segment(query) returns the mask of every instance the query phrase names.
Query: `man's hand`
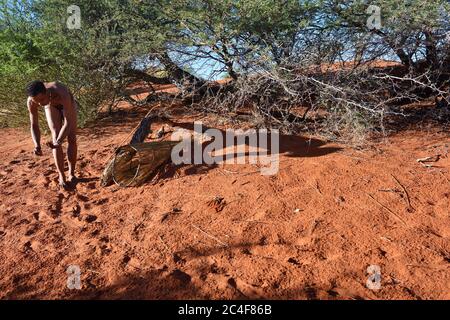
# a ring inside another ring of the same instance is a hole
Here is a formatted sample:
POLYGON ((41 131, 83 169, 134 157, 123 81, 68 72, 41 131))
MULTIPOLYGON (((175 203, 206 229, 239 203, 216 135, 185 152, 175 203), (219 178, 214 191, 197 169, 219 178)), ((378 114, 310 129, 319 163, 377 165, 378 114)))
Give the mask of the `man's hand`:
POLYGON ((49 140, 46 144, 46 146, 47 146, 51 149, 56 149, 60 147, 62 145, 60 145, 56 143, 54 143, 50 141, 49 140))
POLYGON ((41 156, 43 155, 40 145, 39 147, 35 147, 33 152, 35 152, 33 153, 37 156, 41 156))

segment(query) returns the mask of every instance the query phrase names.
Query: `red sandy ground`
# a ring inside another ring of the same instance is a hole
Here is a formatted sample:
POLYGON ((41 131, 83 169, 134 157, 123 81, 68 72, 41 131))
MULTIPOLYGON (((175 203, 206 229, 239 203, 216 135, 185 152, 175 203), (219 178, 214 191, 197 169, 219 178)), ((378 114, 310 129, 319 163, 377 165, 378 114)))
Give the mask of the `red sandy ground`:
MULTIPOLYGON (((0 298, 9 299, 259 299, 450 299, 450 165, 448 132, 433 129, 409 131, 374 142, 363 151, 300 136, 282 136, 280 174, 270 177, 262 176, 254 165, 186 166, 157 183, 135 188, 101 187, 98 178, 114 147, 126 138, 140 117, 134 117, 114 124, 98 123, 96 127, 79 130, 79 170, 82 180, 73 192, 59 191, 53 162, 49 151, 42 157, 33 157, 31 137, 27 131, 16 129, 0 129, 0 275, 0 298), (367 269, 371 265, 381 266, 382 288, 376 292, 366 287, 367 269), (66 270, 72 264, 81 268, 82 290, 68 290, 66 270), (415 160, 438 154, 442 155, 432 168, 426 168, 415 160), (221 204, 210 203, 216 197, 224 198, 221 204)), ((192 124, 193 118, 178 117, 176 123, 192 124)))

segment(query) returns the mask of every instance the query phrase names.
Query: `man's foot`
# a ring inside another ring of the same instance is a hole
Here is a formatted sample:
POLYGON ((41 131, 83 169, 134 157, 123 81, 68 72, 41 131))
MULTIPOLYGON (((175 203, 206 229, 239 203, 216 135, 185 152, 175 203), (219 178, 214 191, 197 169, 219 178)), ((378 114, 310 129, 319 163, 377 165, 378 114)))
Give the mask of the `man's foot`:
POLYGON ((43 155, 41 147, 36 147, 33 152, 35 152, 33 153, 37 156, 41 156, 43 155))
POLYGON ((68 180, 69 183, 73 185, 77 183, 78 182, 78 178, 74 175, 69 175, 68 180))
POLYGON ((59 187, 67 191, 69 188, 68 184, 66 183, 68 182, 62 181, 59 182, 59 187))
POLYGON ((60 188, 63 188, 64 190, 68 190, 68 185, 64 177, 59 177, 59 184, 60 188))

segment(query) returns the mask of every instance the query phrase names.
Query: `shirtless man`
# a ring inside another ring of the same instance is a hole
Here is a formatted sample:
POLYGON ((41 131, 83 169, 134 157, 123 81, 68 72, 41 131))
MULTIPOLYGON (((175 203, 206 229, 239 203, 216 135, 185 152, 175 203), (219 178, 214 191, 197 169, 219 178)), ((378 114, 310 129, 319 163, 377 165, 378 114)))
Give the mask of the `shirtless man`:
POLYGON ((39 156, 42 155, 40 140, 40 132, 38 120, 38 107, 44 107, 46 117, 52 136, 52 141, 45 144, 52 149, 59 177, 59 182, 60 186, 66 189, 68 187, 64 171, 64 156, 62 148, 63 141, 67 138, 68 144, 67 154, 68 158, 69 171, 68 182, 72 184, 76 182, 75 169, 77 157, 77 142, 76 138, 77 122, 77 103, 68 88, 62 84, 57 82, 45 83, 38 81, 33 81, 27 85, 26 90, 28 96, 27 105, 29 112, 31 124, 31 134, 35 146, 34 153, 39 156))

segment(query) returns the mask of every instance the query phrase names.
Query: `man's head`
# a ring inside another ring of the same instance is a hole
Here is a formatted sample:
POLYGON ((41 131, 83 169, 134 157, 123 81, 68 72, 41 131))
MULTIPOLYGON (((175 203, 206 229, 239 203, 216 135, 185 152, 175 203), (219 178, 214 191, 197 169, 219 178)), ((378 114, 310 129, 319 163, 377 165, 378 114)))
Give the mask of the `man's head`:
POLYGON ((51 102, 48 96, 46 87, 42 81, 37 81, 37 80, 29 83, 26 88, 27 95, 33 100, 33 102, 37 103, 42 106, 47 105, 51 102))

